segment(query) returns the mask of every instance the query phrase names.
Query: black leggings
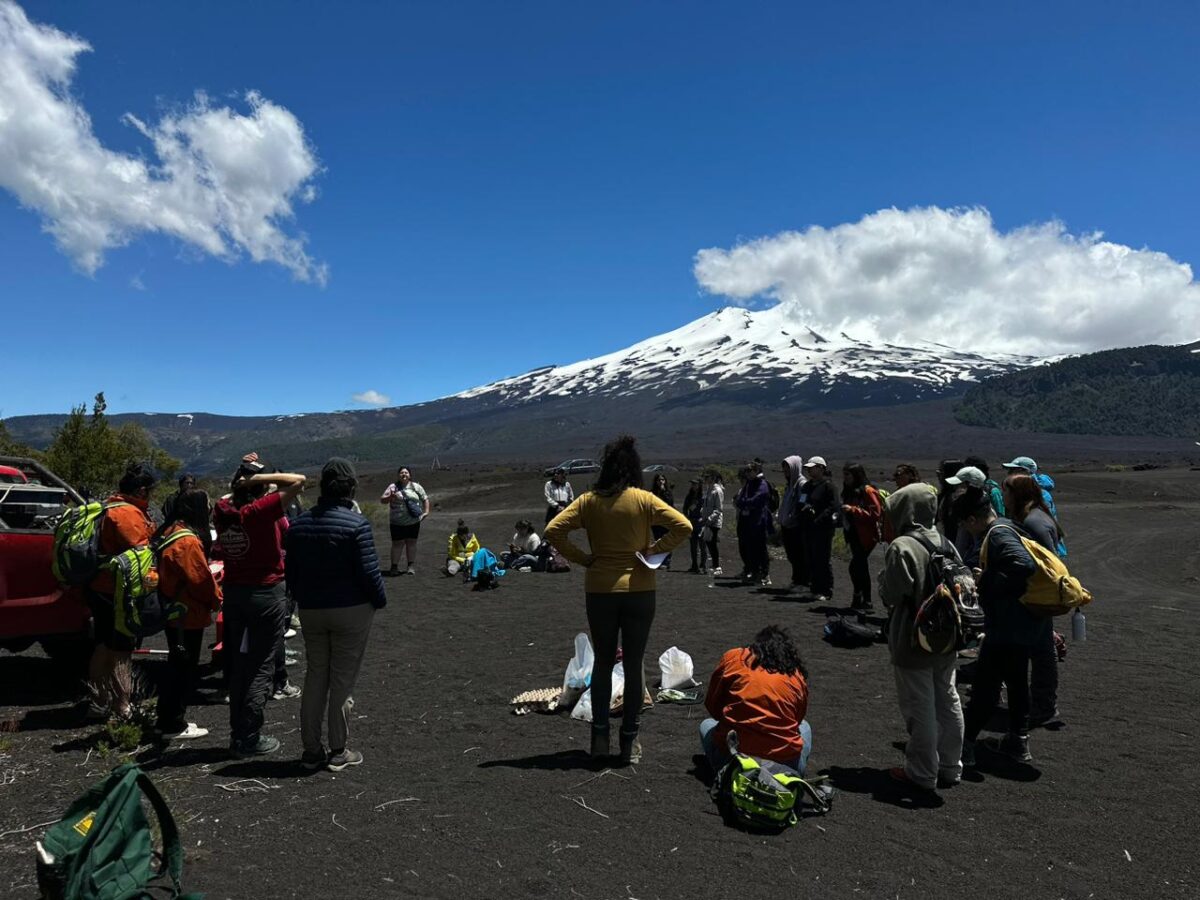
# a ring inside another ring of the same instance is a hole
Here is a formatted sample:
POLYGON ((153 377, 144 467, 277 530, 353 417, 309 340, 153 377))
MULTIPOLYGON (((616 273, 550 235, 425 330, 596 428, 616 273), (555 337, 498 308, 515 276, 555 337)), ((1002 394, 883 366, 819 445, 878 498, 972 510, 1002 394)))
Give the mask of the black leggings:
POLYGON ((711 538, 706 543, 710 561, 713 568, 719 568, 721 564, 720 561, 720 549, 719 545, 720 533, 721 528, 709 526, 709 530, 711 534, 711 538))
POLYGON ((1012 644, 998 644, 985 637, 980 650, 973 680, 970 701, 965 712, 965 740, 974 741, 999 705, 1001 685, 1006 685, 1008 690, 1008 707, 1009 733, 1027 735, 1029 731, 1030 697, 1028 674, 1030 659, 1030 647, 1012 644))
POLYGON ((871 551, 865 548, 854 530, 846 531, 846 538, 851 554, 851 559, 849 565, 849 574, 854 593, 864 605, 868 607, 872 605, 872 587, 869 566, 869 558, 871 551))
POLYGON ((612 688, 611 676, 616 660, 618 640, 623 651, 623 664, 625 675, 622 734, 637 735, 643 702, 645 680, 643 666, 643 660, 656 607, 656 592, 586 593, 586 609, 595 655, 591 686, 593 728, 608 729, 612 688))
POLYGON ((803 530, 804 546, 811 588, 814 594, 830 597, 833 593, 834 581, 831 558, 834 529, 828 526, 808 527, 803 530))
POLYGON ((157 726, 163 733, 174 733, 184 730, 187 724, 186 717, 188 701, 196 684, 205 629, 186 629, 175 627, 166 627, 165 632, 168 648, 168 660, 164 670, 164 680, 160 686, 157 708, 157 726))

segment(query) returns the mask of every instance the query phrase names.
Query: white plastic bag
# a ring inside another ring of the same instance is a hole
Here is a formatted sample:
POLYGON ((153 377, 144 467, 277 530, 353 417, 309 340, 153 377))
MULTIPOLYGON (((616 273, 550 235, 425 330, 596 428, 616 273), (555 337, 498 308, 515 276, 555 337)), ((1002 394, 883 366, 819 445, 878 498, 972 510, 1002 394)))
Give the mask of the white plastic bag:
MULTIPOLYGON (((575 705, 570 718, 589 722, 593 721, 593 710, 591 688, 589 687, 575 705)), ((623 696, 625 680, 624 676, 623 663, 617 662, 612 671, 612 689, 610 707, 617 705, 617 701, 623 696)))
POLYGON ((662 654, 659 661, 661 676, 661 690, 667 690, 683 686, 693 686, 694 665, 691 656, 676 646, 672 646, 662 654))
POLYGON ((594 661, 594 653, 587 633, 578 633, 575 638, 575 652, 566 669, 563 684, 564 692, 570 688, 581 690, 587 687, 591 677, 594 661))

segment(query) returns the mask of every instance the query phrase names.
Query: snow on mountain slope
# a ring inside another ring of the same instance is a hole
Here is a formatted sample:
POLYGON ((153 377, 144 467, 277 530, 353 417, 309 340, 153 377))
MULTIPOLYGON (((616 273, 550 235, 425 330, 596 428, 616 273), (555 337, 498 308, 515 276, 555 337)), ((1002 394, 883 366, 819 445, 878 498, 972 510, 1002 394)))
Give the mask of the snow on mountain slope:
POLYGON ((497 405, 562 398, 651 396, 672 399, 709 391, 723 394, 734 390, 743 400, 757 391, 772 402, 830 406, 883 405, 925 399, 960 391, 982 378, 1034 364, 1035 358, 1011 356, 988 357, 930 342, 920 342, 916 346, 874 345, 843 334, 828 337, 789 319, 779 307, 758 311, 727 307, 680 328, 608 355, 567 365, 547 367, 472 389, 455 396, 497 405))

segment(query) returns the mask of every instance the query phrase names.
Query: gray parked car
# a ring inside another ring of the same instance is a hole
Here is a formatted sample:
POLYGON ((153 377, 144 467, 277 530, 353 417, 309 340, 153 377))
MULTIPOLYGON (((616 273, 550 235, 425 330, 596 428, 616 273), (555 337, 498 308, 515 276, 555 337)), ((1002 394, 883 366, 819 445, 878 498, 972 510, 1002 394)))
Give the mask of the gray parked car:
POLYGON ((600 465, 593 459, 571 459, 563 462, 556 466, 549 467, 543 471, 546 477, 552 476, 556 470, 561 469, 568 475, 591 473, 600 472, 600 465))

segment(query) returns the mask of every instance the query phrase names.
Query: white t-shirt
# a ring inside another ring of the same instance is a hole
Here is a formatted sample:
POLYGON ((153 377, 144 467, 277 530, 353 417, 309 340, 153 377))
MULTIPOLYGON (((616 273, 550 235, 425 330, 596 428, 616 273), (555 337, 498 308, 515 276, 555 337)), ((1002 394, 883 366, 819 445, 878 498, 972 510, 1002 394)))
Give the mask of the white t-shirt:
POLYGON ((528 535, 523 540, 518 533, 514 533, 511 543, 518 548, 522 554, 535 554, 542 543, 541 539, 534 531, 528 535))
POLYGON ((393 525, 402 526, 412 525, 420 521, 420 515, 414 517, 408 509, 408 500, 415 501, 423 512, 427 496, 426 492, 417 482, 411 482, 402 489, 395 483, 390 484, 383 495, 389 501, 389 523, 393 525))

